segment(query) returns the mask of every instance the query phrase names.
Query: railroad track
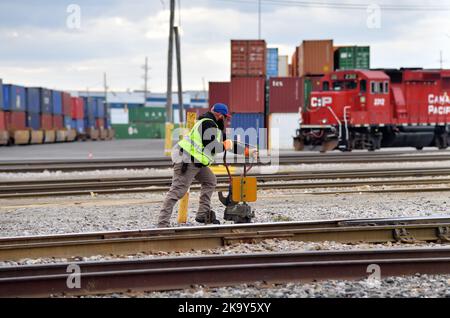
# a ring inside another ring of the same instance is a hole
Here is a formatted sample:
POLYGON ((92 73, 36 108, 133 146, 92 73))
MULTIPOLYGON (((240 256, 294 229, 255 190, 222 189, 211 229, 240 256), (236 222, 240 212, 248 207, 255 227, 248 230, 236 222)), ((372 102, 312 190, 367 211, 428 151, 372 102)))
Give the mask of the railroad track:
MULTIPOLYGON (((40 160, 18 161, 0 161, 0 173, 5 173, 55 171, 79 171, 94 170, 117 169, 134 169, 157 168, 169 168, 173 165, 167 157, 160 157, 158 158, 136 158, 114 159, 97 159, 75 160, 40 160)), ((343 153, 335 153, 317 154, 313 153, 281 154, 277 162, 282 165, 299 164, 334 163, 358 163, 381 162, 401 162, 446 161, 450 160, 450 153, 431 151, 424 152, 400 151, 395 151, 391 152, 381 152, 369 153, 365 152, 343 153)), ((275 161, 268 157, 262 157, 259 164, 268 164, 275 161)), ((219 157, 217 164, 222 163, 219 157)), ((233 162, 233 158, 229 158, 229 162, 233 162)))
POLYGON ((272 239, 291 240, 309 242, 331 241, 356 244, 363 242, 368 243, 375 243, 398 242, 404 243, 425 242, 450 242, 450 216, 414 218, 388 218, 349 220, 340 220, 276 223, 253 224, 171 228, 165 229, 153 229, 133 231, 103 232, 38 236, 0 238, 0 259, 15 261, 27 258, 60 258, 89 257, 95 255, 130 255, 139 253, 170 252, 176 251, 205 250, 240 243, 252 243, 272 239))
POLYGON ((0 268, 0 297, 46 297, 51 296, 96 294, 117 292, 158 291, 189 288, 196 284, 210 287, 260 282, 270 283, 307 282, 329 279, 367 279, 374 266, 379 266, 381 277, 422 274, 450 274, 450 248, 438 248, 338 251, 321 251, 294 253, 271 253, 219 256, 179 257, 142 260, 131 260, 76 263, 67 263, 47 265, 19 266, 0 268), (73 270, 79 268, 79 287, 74 284, 73 270))
MULTIPOLYGON (((317 180, 331 179, 391 178, 398 177, 421 177, 444 176, 450 175, 450 167, 433 167, 435 168, 393 169, 376 169, 315 171, 289 172, 266 175, 262 174, 257 175, 260 189, 298 189, 366 187, 423 185, 450 184, 450 178, 403 180, 374 180, 364 181, 360 180, 323 182, 317 180), (280 181, 291 182, 286 184, 272 183, 280 181), (298 182, 305 180, 316 180, 315 182, 298 182)), ((100 194, 107 194, 149 192, 156 192, 167 191, 171 183, 171 177, 165 176, 157 177, 131 177, 72 179, 7 181, 0 184, 0 198, 14 198, 46 196, 89 195, 93 192, 100 194)), ((399 189, 360 189, 355 192, 412 192, 418 190, 413 188, 403 188, 399 189)), ((228 178, 224 176, 218 176, 218 191, 227 191, 227 186, 223 184, 228 182, 228 178)), ((420 189, 423 191, 450 191, 450 187, 445 186, 420 189)), ((346 193, 343 191, 317 193, 317 194, 340 193, 346 193)), ((194 183, 191 190, 198 190, 199 186, 194 183)), ((347 189, 347 194, 353 191, 347 189)))

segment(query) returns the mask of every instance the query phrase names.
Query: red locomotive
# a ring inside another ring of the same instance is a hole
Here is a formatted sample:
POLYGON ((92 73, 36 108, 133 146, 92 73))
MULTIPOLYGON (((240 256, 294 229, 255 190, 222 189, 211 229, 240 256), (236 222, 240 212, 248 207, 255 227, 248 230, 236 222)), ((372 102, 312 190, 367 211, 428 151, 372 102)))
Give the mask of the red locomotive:
POLYGON ((305 105, 301 113, 301 123, 294 141, 295 150, 302 150, 307 146, 320 146, 323 152, 337 148, 343 151, 350 151, 354 149, 366 149, 373 151, 382 147, 414 147, 418 149, 431 146, 445 149, 449 146, 450 124, 450 70, 399 69, 367 70, 337 71, 324 76, 320 81, 320 91, 312 92, 309 101, 309 105, 305 105))

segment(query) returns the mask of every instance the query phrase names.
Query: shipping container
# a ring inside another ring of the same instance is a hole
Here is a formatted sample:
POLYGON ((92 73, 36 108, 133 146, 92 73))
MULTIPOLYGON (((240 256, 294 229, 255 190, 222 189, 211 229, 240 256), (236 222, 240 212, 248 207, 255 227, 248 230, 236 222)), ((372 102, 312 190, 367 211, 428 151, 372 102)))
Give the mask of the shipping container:
POLYGON ((340 47, 335 50, 334 57, 336 70, 343 70, 366 69, 370 69, 370 46, 347 46, 345 47, 340 47))
POLYGON ((84 119, 84 99, 79 97, 71 97, 71 117, 76 120, 79 120, 84 119))
POLYGON ((237 113, 265 113, 265 78, 257 77, 237 77, 231 79, 231 90, 230 88, 231 96, 230 107, 232 112, 237 113))
POLYGON ((104 118, 97 118, 96 121, 96 128, 100 129, 104 129, 105 127, 105 123, 104 118))
POLYGON ((54 129, 59 130, 64 129, 64 116, 62 115, 53 115, 53 127, 54 129))
POLYGON ((104 118, 106 114, 105 107, 105 99, 103 98, 95 98, 94 101, 95 104, 94 113, 95 118, 104 118))
POLYGON ((192 108, 187 110, 187 113, 195 113, 197 119, 202 115, 203 115, 211 109, 209 108, 192 108))
MULTIPOLYGON (((140 108, 133 108, 128 110, 129 117, 129 121, 133 123, 137 123, 139 122, 144 123, 148 123, 157 122, 164 123, 166 120, 166 112, 165 108, 157 107, 144 107, 140 108)), ((174 108, 174 112, 179 110, 175 109, 174 108)))
POLYGON ((311 93, 311 92, 316 91, 320 91, 321 89, 321 81, 322 76, 309 76, 301 78, 303 79, 303 100, 302 111, 305 112, 307 111, 307 108, 310 103, 309 104, 311 93))
POLYGON ((55 90, 51 91, 52 97, 52 114, 55 115, 62 115, 63 113, 63 106, 62 93, 59 91, 53 91, 55 90))
POLYGON ((28 114, 38 114, 41 112, 40 97, 40 93, 38 88, 27 88, 26 91, 26 110, 28 114))
POLYGON ((278 77, 286 77, 290 76, 289 73, 289 59, 287 55, 280 55, 278 58, 278 77))
POLYGON ((263 40, 231 40, 231 77, 248 76, 266 76, 266 42, 263 40))
POLYGON ((209 102, 209 107, 212 107, 214 104, 219 103, 223 103, 229 106, 230 104, 230 82, 209 82, 209 90, 208 94, 209 102))
POLYGON ((52 101, 52 97, 51 90, 43 88, 37 88, 39 89, 40 99, 41 113, 44 114, 52 114, 53 110, 52 101))
POLYGON ((265 129, 265 115, 262 113, 232 113, 231 126, 232 130, 231 135, 226 137, 228 138, 254 146, 258 146, 260 150, 261 149, 266 149, 267 141, 267 133, 265 129))
POLYGON ((70 94, 66 92, 62 92, 63 113, 64 116, 71 116, 71 104, 72 104, 71 100, 71 96, 70 94))
POLYGON ((296 47, 296 48, 292 56, 291 57, 290 72, 290 76, 294 77, 298 77, 299 75, 299 47, 296 47))
POLYGON ((26 91, 24 87, 10 84, 5 84, 7 85, 3 85, 3 110, 5 111, 22 112, 26 112, 26 91))
POLYGON ((115 135, 116 139, 159 139, 164 138, 164 134, 165 124, 163 123, 140 123, 136 124, 131 124, 127 125, 123 124, 116 124, 111 126, 115 131, 115 135))
POLYGON ((0 111, 3 111, 4 109, 3 91, 3 82, 1 78, 0 81, 0 111))
POLYGON ((5 115, 7 121, 6 124, 8 129, 11 130, 25 130, 26 128, 26 113, 24 112, 19 112, 13 111, 15 112, 6 112, 5 115))
POLYGON ((41 129, 41 117, 40 113, 29 113, 31 112, 27 113, 27 122, 26 126, 34 130, 37 130, 41 129))
POLYGON ((70 116, 64 116, 64 127, 67 129, 71 129, 76 128, 73 125, 72 121, 72 117, 70 116))
POLYGON ((41 114, 41 129, 48 130, 52 130, 53 128, 53 115, 49 114, 41 114))
POLYGON ((123 124, 127 125, 129 122, 129 109, 125 108, 115 108, 111 109, 111 124, 123 124))
POLYGON ((333 40, 317 40, 315 41, 303 41, 303 42, 298 49, 297 59, 298 61, 298 76, 317 75, 321 75, 331 73, 334 69, 334 53, 333 40))
POLYGON ((1 109, 0 112, 0 131, 4 131, 7 130, 6 125, 6 120, 5 111, 4 113, 1 109))
POLYGON ((288 113, 299 112, 299 110, 303 105, 304 102, 303 97, 303 90, 304 90, 302 78, 296 77, 274 77, 269 80, 269 113, 288 113))
POLYGON ((73 119, 72 122, 72 128, 76 130, 78 134, 85 134, 86 130, 84 124, 84 120, 82 119, 73 119))
POLYGON ((267 78, 274 77, 278 77, 278 52, 278 48, 268 48, 267 51, 266 70, 266 74, 267 78))
POLYGON ((294 113, 273 113, 269 115, 268 119, 269 149, 274 150, 288 150, 293 149, 293 137, 296 136, 296 132, 299 127, 299 121, 300 117, 299 112, 294 113))

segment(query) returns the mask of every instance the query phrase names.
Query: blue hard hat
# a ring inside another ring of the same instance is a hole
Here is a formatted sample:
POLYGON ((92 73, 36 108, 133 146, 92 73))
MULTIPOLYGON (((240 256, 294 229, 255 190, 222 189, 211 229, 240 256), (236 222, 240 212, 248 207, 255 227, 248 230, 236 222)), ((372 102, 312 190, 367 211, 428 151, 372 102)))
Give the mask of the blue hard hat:
POLYGON ((230 115, 228 110, 228 106, 222 103, 217 103, 213 105, 212 110, 213 111, 217 113, 219 113, 227 117, 230 117, 230 115))

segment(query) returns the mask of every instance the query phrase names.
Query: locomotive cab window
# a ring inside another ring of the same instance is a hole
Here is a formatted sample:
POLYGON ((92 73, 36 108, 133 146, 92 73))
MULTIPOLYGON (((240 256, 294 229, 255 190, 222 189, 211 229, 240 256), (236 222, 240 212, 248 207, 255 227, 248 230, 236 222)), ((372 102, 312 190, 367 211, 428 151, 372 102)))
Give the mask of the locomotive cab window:
POLYGON ((365 80, 361 80, 360 83, 360 92, 365 94, 367 91, 367 81, 365 80))
POLYGON ((371 94, 375 94, 377 89, 377 87, 376 82, 373 82, 372 80, 371 85, 371 94))
POLYGON ((324 81, 323 84, 323 91, 329 91, 330 89, 330 83, 328 81, 324 81))
POLYGON ((384 92, 385 94, 389 94, 389 82, 385 82, 384 85, 384 92))
POLYGON ((383 94, 384 92, 384 84, 383 82, 379 82, 378 85, 378 92, 379 94, 383 94))

